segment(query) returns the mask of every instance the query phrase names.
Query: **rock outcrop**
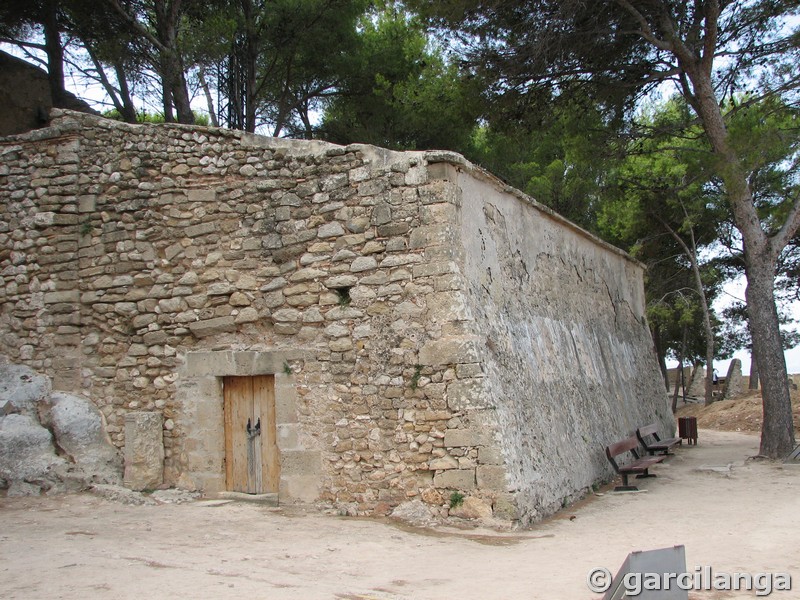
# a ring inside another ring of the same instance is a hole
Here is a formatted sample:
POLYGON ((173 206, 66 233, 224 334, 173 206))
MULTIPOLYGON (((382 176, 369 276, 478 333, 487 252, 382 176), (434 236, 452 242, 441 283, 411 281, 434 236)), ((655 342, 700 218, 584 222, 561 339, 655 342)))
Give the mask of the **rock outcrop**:
POLYGON ((0 365, 0 406, 3 414, 0 418, 0 489, 6 489, 7 495, 34 495, 86 488, 93 483, 121 484, 121 460, 118 450, 111 444, 105 431, 102 415, 88 399, 80 396, 52 391, 50 379, 23 366, 6 363, 0 365))

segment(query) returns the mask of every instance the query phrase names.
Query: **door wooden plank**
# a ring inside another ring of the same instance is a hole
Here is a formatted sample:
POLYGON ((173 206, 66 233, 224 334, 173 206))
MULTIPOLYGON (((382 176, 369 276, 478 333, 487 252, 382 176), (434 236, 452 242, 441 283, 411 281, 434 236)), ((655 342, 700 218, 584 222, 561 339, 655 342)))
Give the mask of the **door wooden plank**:
POLYGON ((233 385, 230 381, 231 377, 223 377, 223 394, 224 402, 223 406, 224 424, 225 452, 225 461, 226 490, 233 490, 234 483, 233 466, 233 423, 232 396, 230 390, 233 385))
POLYGON ((251 494, 261 494, 263 489, 262 482, 262 473, 261 434, 260 436, 261 424, 257 396, 257 388, 254 377, 249 377, 250 389, 250 398, 252 407, 251 414, 248 418, 249 427, 247 427, 247 492, 251 494))
POLYGON ((280 474, 280 459, 277 441, 275 387, 275 375, 262 375, 253 377, 254 409, 255 419, 261 418, 260 448, 261 452, 261 480, 262 488, 261 493, 278 493, 280 474))
POLYGON ((253 412, 253 383, 250 377, 225 377, 224 382, 227 413, 226 413, 226 444, 230 450, 226 457, 226 472, 230 472, 230 478, 228 482, 228 489, 232 491, 251 493, 248 474, 248 442, 247 427, 248 419, 254 427, 253 412), (227 443, 228 436, 230 436, 230 444, 227 443))

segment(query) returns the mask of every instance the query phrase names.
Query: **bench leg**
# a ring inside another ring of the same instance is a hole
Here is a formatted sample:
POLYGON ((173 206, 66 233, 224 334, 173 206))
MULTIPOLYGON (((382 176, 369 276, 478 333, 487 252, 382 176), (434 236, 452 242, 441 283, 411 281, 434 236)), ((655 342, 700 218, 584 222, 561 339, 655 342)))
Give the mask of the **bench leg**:
POLYGON ((637 480, 638 479, 645 478, 652 478, 658 476, 655 474, 651 474, 650 475, 649 470, 645 470, 643 473, 636 475, 637 480))
POLYGON ((635 486, 629 485, 628 480, 628 473, 622 473, 621 476, 623 480, 623 485, 614 487, 614 491, 617 492, 634 491, 638 491, 638 488, 635 486))

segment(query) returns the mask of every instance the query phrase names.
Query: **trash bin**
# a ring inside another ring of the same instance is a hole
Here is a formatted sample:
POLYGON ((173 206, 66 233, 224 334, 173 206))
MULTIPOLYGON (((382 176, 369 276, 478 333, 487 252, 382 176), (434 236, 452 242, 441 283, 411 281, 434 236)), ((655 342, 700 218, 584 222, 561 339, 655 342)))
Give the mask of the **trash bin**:
POLYGON ((678 421, 679 437, 683 439, 687 439, 689 445, 696 445, 698 436, 697 431, 697 421, 696 417, 679 417, 678 421))

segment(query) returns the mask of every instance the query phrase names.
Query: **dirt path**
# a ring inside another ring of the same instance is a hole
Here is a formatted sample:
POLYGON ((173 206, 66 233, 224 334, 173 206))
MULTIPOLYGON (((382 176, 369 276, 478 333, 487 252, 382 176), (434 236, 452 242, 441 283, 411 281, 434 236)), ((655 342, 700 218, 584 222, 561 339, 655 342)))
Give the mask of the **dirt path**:
MULTIPOLYGON (((643 493, 598 495, 531 529, 507 533, 478 529, 419 530, 381 521, 326 516, 315 512, 266 508, 253 504, 200 501, 183 505, 133 506, 112 503, 87 494, 48 498, 0 498, 0 589, 5 599, 241 599, 312 600, 316 599, 389 600, 591 599, 600 597, 587 589, 586 578, 590 568, 604 566, 615 572, 629 552, 684 544, 689 572, 697 565, 709 565, 715 572, 788 572, 796 578, 794 592, 775 592, 772 598, 800 598, 800 549, 796 541, 800 525, 800 467, 746 460, 757 452, 757 436, 701 430, 699 447, 681 447, 676 455, 655 469, 660 477, 639 482, 643 493)), ((755 593, 711 592, 691 592, 690 599, 753 598, 755 593)))

